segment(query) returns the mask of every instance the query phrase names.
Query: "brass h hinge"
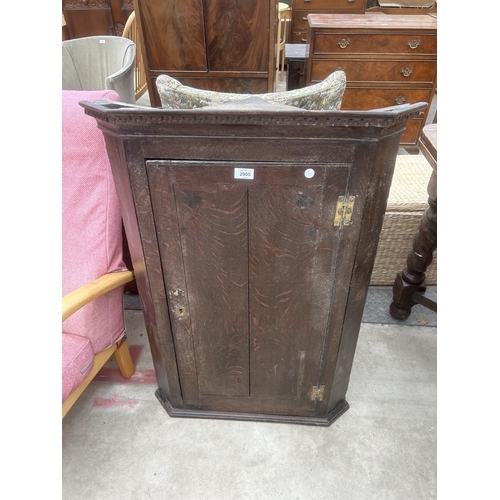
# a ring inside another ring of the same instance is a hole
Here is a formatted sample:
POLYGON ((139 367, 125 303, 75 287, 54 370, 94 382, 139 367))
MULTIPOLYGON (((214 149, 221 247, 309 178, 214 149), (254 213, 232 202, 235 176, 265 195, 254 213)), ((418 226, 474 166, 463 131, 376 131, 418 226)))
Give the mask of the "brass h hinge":
POLYGON ((322 385, 318 387, 317 386, 313 386, 311 392, 311 400, 314 401, 322 401, 323 399, 325 386, 323 385, 322 385))
POLYGON ((334 221, 334 226, 341 226, 339 225, 347 226, 351 225, 351 219, 355 200, 355 196, 348 196, 350 197, 343 196, 339 196, 337 203, 335 216, 334 221))

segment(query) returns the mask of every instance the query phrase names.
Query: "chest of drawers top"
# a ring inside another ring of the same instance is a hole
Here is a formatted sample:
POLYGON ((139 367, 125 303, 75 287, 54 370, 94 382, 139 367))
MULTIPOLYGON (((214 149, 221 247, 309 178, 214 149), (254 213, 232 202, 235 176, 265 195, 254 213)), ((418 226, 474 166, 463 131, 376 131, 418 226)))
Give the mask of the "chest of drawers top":
POLYGON ((309 27, 317 29, 340 30, 355 30, 360 32, 365 31, 385 31, 389 30, 400 31, 416 30, 420 31, 424 30, 437 31, 437 18, 429 15, 391 15, 380 13, 352 14, 314 14, 312 13, 308 15, 309 27))
POLYGON ((309 24, 308 39, 312 57, 349 57, 354 56, 384 59, 388 58, 413 57, 436 60, 437 56, 437 19, 427 15, 389 15, 377 13, 360 15, 332 14, 310 14, 308 18, 309 24))

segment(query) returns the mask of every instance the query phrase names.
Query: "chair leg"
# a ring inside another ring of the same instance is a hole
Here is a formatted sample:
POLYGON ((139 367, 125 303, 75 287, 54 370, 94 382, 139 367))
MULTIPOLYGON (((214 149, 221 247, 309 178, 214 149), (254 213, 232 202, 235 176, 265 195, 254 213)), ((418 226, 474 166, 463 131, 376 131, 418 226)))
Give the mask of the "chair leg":
POLYGON ((117 348, 114 354, 121 374, 123 377, 129 379, 135 372, 135 367, 131 357, 127 342, 125 339, 117 343, 117 348))
POLYGON ((284 44, 283 47, 281 51, 281 70, 280 81, 283 82, 284 78, 285 59, 285 57, 284 44))

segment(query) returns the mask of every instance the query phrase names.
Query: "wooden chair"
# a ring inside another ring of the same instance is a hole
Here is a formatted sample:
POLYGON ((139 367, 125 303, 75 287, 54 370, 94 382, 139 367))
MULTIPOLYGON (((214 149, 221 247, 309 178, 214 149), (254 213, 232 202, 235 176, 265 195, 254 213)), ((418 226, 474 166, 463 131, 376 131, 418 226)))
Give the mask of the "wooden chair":
POLYGON ((275 92, 278 87, 278 78, 281 83, 284 79, 285 55, 285 50, 287 27, 287 19, 290 8, 287 4, 280 2, 278 9, 278 24, 277 33, 276 56, 275 79, 275 92))
POLYGON ((138 24, 137 26, 135 11, 133 11, 128 18, 124 28, 122 36, 131 40, 136 44, 137 50, 135 62, 134 75, 135 99, 137 100, 147 91, 147 79, 143 55, 142 52, 142 46, 140 34, 138 30, 138 24))
POLYGON ((123 261, 122 222, 119 204, 102 133, 96 126, 95 121, 85 113, 79 102, 86 99, 93 101, 101 99, 120 101, 117 91, 63 91, 62 106, 62 276, 62 417, 64 417, 109 358, 114 354, 123 378, 130 378, 135 370, 125 338, 125 329, 123 303, 123 285, 133 280, 133 273, 127 269, 123 261))
MULTIPOLYGON (((132 271, 123 271, 115 273, 108 273, 68 294, 62 298, 62 320, 63 322, 73 314, 92 301, 120 287, 134 279, 132 271)), ((111 357, 114 353, 121 375, 128 380, 135 372, 135 367, 131 357, 126 339, 121 339, 105 350, 94 355, 92 369, 82 382, 76 387, 64 401, 62 405, 62 417, 63 419, 80 396, 100 370, 111 357)))

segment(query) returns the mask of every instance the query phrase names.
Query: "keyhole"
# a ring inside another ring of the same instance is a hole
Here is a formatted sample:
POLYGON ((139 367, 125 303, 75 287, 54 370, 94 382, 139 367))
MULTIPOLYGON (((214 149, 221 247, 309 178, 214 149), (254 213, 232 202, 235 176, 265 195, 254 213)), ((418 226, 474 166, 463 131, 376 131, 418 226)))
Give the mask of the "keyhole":
POLYGON ((186 311, 184 307, 177 307, 177 316, 181 317, 185 315, 186 311))

